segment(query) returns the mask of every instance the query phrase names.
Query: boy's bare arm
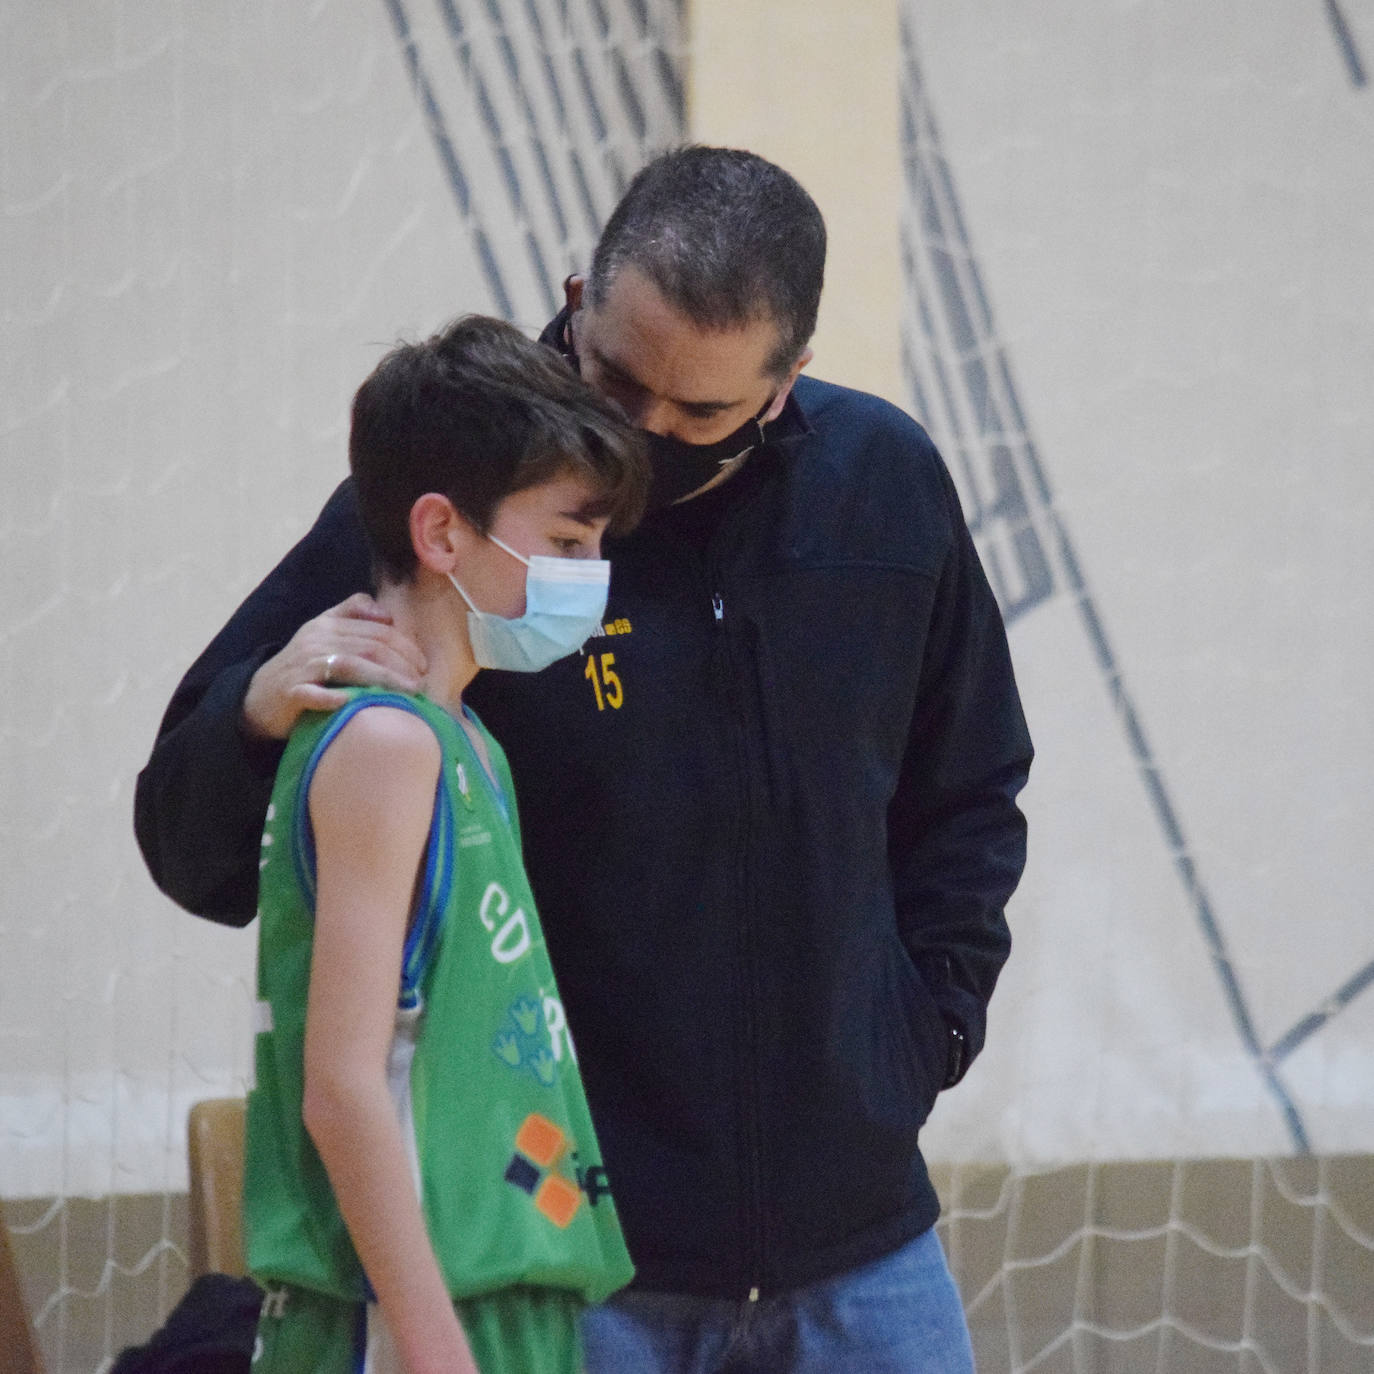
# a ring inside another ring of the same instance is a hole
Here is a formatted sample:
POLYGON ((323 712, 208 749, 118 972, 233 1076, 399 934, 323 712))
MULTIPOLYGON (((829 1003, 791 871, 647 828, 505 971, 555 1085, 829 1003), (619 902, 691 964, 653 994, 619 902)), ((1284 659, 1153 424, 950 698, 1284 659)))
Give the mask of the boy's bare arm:
POLYGON ((318 893, 306 1029, 304 1121, 323 1159, 346 1224, 409 1374, 477 1374, 475 1365, 430 1243, 386 1076, 399 988, 402 952, 416 879, 429 829, 434 792, 441 760, 438 742, 425 724, 406 712, 376 706, 353 717, 324 755, 311 786, 309 804, 317 851, 318 893))

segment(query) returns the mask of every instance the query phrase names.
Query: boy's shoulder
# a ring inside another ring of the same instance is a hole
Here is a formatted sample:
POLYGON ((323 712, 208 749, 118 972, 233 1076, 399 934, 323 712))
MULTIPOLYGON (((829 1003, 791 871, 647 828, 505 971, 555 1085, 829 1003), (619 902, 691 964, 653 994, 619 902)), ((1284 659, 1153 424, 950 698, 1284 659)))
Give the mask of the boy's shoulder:
POLYGON ((342 749, 363 767, 375 769, 378 776, 408 771, 418 766, 437 765, 441 752, 441 745, 434 726, 416 698, 363 691, 335 713, 338 722, 330 733, 329 746, 331 755, 342 749))
POLYGON ((442 770, 442 752, 439 740, 427 722, 399 705, 369 702, 366 709, 341 708, 342 722, 319 746, 314 765, 304 779, 311 823, 319 847, 331 841, 331 852, 356 858, 370 856, 380 863, 397 854, 407 854, 429 831, 436 784, 442 770))
POLYGON ((355 735, 377 731, 396 731, 403 737, 406 733, 441 735, 440 721, 448 718, 442 709, 421 695, 405 693, 383 687, 349 686, 336 689, 345 692, 349 700, 333 710, 308 710, 302 713, 288 738, 289 742, 304 740, 314 745, 331 743, 346 727, 355 735))
POLYGON ((288 756, 295 755, 295 769, 303 770, 307 783, 312 785, 321 768, 332 783, 369 795, 396 781, 420 780, 432 785, 443 755, 437 720, 432 719, 437 709, 421 698, 377 689, 354 689, 347 704, 330 713, 309 712, 301 717, 288 743, 288 756))
POLYGON ((440 746, 432 725, 418 713, 391 701, 365 702, 350 712, 335 735, 335 747, 345 743, 358 752, 377 755, 379 763, 385 766, 393 753, 404 759, 415 753, 438 756, 440 746))

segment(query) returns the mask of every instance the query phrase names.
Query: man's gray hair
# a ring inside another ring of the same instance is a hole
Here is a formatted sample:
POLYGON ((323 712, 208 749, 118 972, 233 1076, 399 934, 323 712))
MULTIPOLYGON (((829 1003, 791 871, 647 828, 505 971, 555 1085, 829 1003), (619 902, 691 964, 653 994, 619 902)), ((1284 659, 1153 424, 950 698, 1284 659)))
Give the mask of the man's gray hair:
POLYGON ((791 175, 759 156, 740 150, 690 145, 661 154, 637 173, 609 220, 594 253, 587 286, 592 305, 602 305, 615 278, 627 264, 642 272, 673 307, 702 328, 739 328, 764 318, 776 324, 780 338, 766 368, 774 377, 783 377, 805 348, 815 328, 823 279, 826 244, 825 224, 816 203, 791 175))

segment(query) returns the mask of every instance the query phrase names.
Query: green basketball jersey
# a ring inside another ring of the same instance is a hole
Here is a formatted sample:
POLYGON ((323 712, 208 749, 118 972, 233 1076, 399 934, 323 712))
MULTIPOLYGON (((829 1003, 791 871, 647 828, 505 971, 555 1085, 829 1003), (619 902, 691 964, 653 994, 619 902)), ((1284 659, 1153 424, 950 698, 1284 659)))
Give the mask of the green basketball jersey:
POLYGON ((293 732, 280 765, 261 845, 256 1083, 248 1103, 244 1213, 248 1268, 260 1282, 295 1284, 354 1301, 369 1292, 321 1161, 302 1123, 303 1044, 313 924, 315 870, 307 798, 315 767, 338 732, 356 712, 379 704, 408 710, 427 722, 441 743, 442 761, 429 838, 405 946, 389 1075, 432 1244, 452 1295, 461 1299, 523 1283, 570 1290, 595 1303, 629 1281, 632 1270, 607 1185, 568 1031, 522 861, 511 780, 503 751, 483 730, 498 784, 489 778, 462 726, 444 710, 422 698, 363 688, 333 715, 309 714, 293 732))

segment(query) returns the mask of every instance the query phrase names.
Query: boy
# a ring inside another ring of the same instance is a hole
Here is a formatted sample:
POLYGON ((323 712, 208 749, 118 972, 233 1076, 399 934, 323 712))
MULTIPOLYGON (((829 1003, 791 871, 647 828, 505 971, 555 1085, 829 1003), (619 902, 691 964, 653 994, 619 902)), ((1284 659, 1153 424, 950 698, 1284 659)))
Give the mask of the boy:
MULTIPOLYGON (((262 847, 257 1080, 249 1105, 244 1217, 249 1268, 266 1287, 254 1371, 373 1371, 571 1374, 580 1367, 577 1314, 632 1276, 523 867, 509 774, 501 750, 462 703, 462 692, 482 666, 532 671, 580 647, 603 617, 609 566, 599 559, 601 533, 631 526, 642 507, 646 480, 637 437, 560 359, 500 321, 468 316, 425 343, 399 346, 382 361, 354 398, 349 459, 384 609, 415 638, 427 661, 420 695, 322 688, 293 732, 278 773, 262 847)), ((330 658, 322 679, 337 684, 348 666, 330 658)))

